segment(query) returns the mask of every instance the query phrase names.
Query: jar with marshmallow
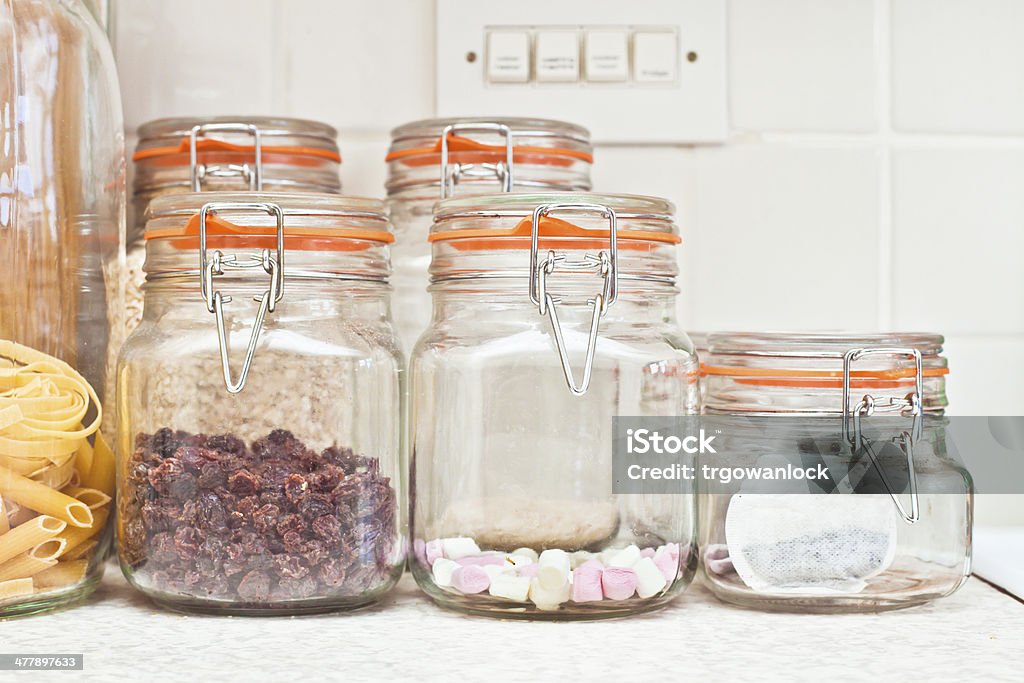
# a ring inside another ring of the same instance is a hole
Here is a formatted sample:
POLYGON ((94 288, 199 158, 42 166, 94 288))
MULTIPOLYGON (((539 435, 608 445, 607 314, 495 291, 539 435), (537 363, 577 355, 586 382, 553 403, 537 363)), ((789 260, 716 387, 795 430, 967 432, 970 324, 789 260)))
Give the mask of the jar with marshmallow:
POLYGON ((699 411, 698 365, 692 344, 675 319, 678 236, 671 203, 651 197, 564 193, 482 195, 439 202, 431 232, 433 319, 413 351, 410 374, 412 572, 420 586, 440 605, 474 614, 523 619, 587 619, 629 615, 665 605, 688 585, 696 571, 695 498, 690 489, 673 493, 613 494, 613 416, 689 416, 699 411))
POLYGON ((786 481, 701 479, 699 544, 705 583, 719 599, 742 606, 778 611, 823 612, 866 612, 914 606, 955 592, 970 574, 973 486, 969 473, 960 465, 946 437, 946 360, 942 353, 943 337, 931 334, 842 334, 732 333, 710 335, 702 369, 706 395, 704 426, 724 433, 719 454, 701 456, 702 465, 732 466, 733 472, 805 472, 786 481))

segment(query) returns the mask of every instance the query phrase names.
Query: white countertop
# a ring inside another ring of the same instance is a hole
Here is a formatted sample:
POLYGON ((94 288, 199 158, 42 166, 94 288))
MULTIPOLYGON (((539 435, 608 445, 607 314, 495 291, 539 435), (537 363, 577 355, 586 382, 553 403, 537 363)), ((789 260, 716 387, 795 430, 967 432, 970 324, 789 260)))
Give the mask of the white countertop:
MULTIPOLYGON (((511 682, 535 680, 623 681, 698 680, 720 681, 812 679, 887 680, 900 676, 908 680, 1020 680, 1024 666, 1024 604, 974 577, 954 596, 924 606, 880 614, 828 615, 770 614, 721 605, 701 586, 693 586, 671 606, 658 612, 614 621, 565 623, 517 622, 468 617, 438 608, 419 592, 408 574, 382 604, 355 613, 293 618, 255 618, 187 616, 160 610, 127 586, 113 565, 96 593, 83 607, 0 623, 0 653, 84 653, 85 673, 90 681, 124 681, 126 676, 153 676, 160 680, 294 680, 301 675, 349 681, 400 679, 511 682)), ((74 673, 22 673, 33 680, 75 680, 74 673)))

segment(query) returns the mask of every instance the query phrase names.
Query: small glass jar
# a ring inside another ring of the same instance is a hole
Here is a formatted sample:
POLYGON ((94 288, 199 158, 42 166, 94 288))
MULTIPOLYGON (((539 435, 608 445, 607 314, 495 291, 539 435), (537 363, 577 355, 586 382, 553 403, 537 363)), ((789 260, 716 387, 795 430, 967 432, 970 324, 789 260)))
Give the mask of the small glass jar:
POLYGON ((390 321, 387 248, 393 238, 381 201, 314 194, 199 193, 160 197, 151 204, 147 233, 145 317, 123 347, 118 369, 119 547, 121 564, 128 581, 162 605, 185 610, 250 614, 286 614, 354 608, 374 601, 393 586, 403 569, 405 541, 400 523, 403 363, 390 321))
POLYGON ((391 219, 395 227, 396 241, 392 254, 396 328, 407 354, 429 322, 431 303, 427 288, 429 283, 430 247, 426 241, 433 218, 433 205, 441 198, 506 192, 585 191, 591 188, 590 171, 593 158, 589 132, 580 126, 558 121, 536 119, 471 117, 427 120, 408 123, 393 130, 391 146, 386 159, 388 166, 387 190, 391 219))
POLYGON ((697 361, 691 344, 675 318, 678 237, 670 202, 650 197, 569 193, 547 193, 459 198, 439 202, 431 234, 433 319, 414 350, 411 365, 411 524, 415 557, 410 566, 419 585, 439 604, 467 612, 502 617, 565 619, 621 616, 652 609, 668 602, 688 584, 696 568, 694 498, 691 494, 613 494, 612 449, 614 416, 669 416, 693 414, 698 410, 697 361))
MULTIPOLYGON (((106 272, 107 288, 123 287, 125 304, 110 308, 108 315, 111 330, 109 387, 112 392, 117 355, 124 340, 138 325, 142 318, 145 247, 143 236, 146 222, 146 209, 155 197, 204 191, 217 192, 247 191, 281 193, 341 193, 340 158, 335 129, 327 124, 300 119, 242 116, 161 118, 141 125, 138 130, 138 142, 133 156, 134 170, 126 243, 126 259, 122 269, 106 272)), ((113 430, 112 420, 108 419, 104 427, 113 430)))
POLYGON ((106 307, 120 305, 120 292, 104 290, 103 269, 116 268, 122 256, 125 202, 123 121, 116 69, 108 41, 81 0, 14 0, 0 3, 0 619, 72 605, 88 596, 99 583, 108 556, 115 462, 107 444, 113 436, 99 427, 104 415, 113 409, 113 395, 103 395, 108 343, 106 307))
MULTIPOLYGON (((797 465, 809 473, 818 467, 829 475, 816 481, 778 483, 734 482, 705 489, 700 498, 700 541, 706 585, 722 600, 748 607, 784 611, 840 612, 875 611, 911 606, 953 593, 970 573, 973 489, 970 475, 947 450, 945 424, 947 360, 942 356, 942 336, 926 334, 886 334, 731 333, 710 335, 702 371, 706 385, 705 428, 721 428, 732 466, 797 465)), ((703 460, 713 465, 720 454, 703 460)))

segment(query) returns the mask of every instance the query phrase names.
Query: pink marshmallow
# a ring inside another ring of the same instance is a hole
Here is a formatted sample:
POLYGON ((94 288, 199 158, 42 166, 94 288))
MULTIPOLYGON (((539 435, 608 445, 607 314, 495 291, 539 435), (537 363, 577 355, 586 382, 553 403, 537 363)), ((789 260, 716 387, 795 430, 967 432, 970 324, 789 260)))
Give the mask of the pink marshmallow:
POLYGON ((452 575, 452 586, 459 591, 465 594, 474 594, 482 592, 488 588, 490 584, 490 580, 487 574, 482 567, 475 565, 469 565, 467 566, 461 566, 455 569, 452 575))
POLYGON ((630 568, 619 568, 609 567, 602 572, 601 579, 602 586, 605 597, 612 600, 624 600, 629 598, 635 593, 637 582, 636 573, 630 568))
POLYGON ((579 603, 603 600, 602 578, 603 567, 599 562, 589 561, 573 570, 572 601, 579 603))
POLYGON ((485 566, 487 565, 502 566, 509 564, 502 555, 480 555, 478 556, 470 556, 459 558, 456 562, 464 566, 485 566))
POLYGON ((679 568, 678 555, 674 561, 670 552, 665 552, 654 557, 653 562, 668 582, 670 583, 676 580, 679 568))
POLYGON ((647 548, 641 549, 640 554, 642 558, 653 558, 655 554, 655 549, 649 547, 647 548))
POLYGON ((680 548, 678 543, 669 543, 664 546, 665 550, 665 554, 668 554, 674 561, 678 563, 680 555, 680 548))
POLYGON ((425 557, 428 564, 432 566, 435 560, 443 557, 443 545, 441 539, 436 539, 425 543, 425 557))
POLYGON ((534 578, 537 574, 539 570, 539 564, 535 563, 521 565, 516 567, 516 575, 530 578, 534 578))

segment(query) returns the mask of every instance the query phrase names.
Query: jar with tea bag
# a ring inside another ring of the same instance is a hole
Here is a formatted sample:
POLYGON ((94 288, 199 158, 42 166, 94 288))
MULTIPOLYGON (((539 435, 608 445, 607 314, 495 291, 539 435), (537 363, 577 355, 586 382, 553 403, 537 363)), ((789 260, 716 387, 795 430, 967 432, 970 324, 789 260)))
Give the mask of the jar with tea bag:
POLYGON ((884 610, 914 605, 953 593, 970 573, 973 490, 971 478, 947 443, 945 378, 948 372, 941 336, 928 334, 888 334, 730 333, 710 335, 702 371, 706 385, 705 428, 721 432, 719 453, 701 457, 705 466, 700 499, 700 543, 706 584, 717 597, 736 604, 763 609, 826 612, 884 610))

